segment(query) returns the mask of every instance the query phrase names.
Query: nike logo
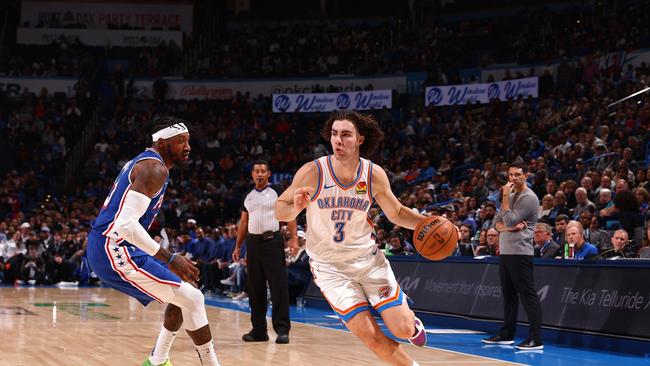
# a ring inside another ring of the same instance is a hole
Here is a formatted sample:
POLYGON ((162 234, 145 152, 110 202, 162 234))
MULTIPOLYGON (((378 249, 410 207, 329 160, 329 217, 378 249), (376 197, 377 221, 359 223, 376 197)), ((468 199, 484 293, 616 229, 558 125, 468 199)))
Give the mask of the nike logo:
POLYGON ((322 188, 327 189, 334 187, 336 185, 331 185, 327 186, 329 185, 324 185, 324 187, 322 188))

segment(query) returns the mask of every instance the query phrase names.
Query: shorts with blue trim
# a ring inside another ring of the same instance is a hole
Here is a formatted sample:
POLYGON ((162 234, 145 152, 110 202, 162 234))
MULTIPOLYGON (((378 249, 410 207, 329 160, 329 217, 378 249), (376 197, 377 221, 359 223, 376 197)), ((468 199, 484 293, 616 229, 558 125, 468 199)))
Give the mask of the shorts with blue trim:
POLYGON ((310 265, 314 282, 318 286, 328 302, 340 319, 346 322, 362 311, 369 311, 372 306, 379 314, 392 307, 398 306, 405 302, 406 298, 398 284, 389 262, 382 251, 375 249, 364 256, 350 261, 338 263, 325 263, 311 260, 310 265))
POLYGON ((161 263, 140 249, 124 241, 119 243, 96 232, 92 231, 88 237, 87 255, 92 271, 101 279, 102 283, 135 298, 145 306, 152 301, 163 303, 168 302, 174 295, 173 288, 179 287, 181 283, 180 277, 170 271, 167 265, 161 263))

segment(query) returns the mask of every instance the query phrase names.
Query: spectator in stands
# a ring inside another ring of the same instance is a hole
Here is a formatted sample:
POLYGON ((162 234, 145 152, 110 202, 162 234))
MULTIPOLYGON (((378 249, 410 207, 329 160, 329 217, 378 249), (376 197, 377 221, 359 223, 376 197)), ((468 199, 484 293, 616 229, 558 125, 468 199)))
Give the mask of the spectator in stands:
POLYGON ((555 205, 554 197, 549 194, 545 194, 542 199, 542 203, 539 210, 538 219, 544 221, 548 221, 549 219, 549 215, 553 209, 555 205))
POLYGON ((644 237, 642 247, 639 251, 639 257, 642 258, 650 258, 650 220, 647 220, 645 224, 645 228, 646 228, 644 237))
POLYGON ((570 214, 570 210, 566 204, 566 197, 563 191, 557 191, 554 196, 554 206, 551 210, 548 215, 549 224, 554 226, 559 216, 562 215, 568 216, 570 214))
POLYGON ((595 211, 596 207, 588 198, 588 192, 584 187, 580 187, 575 190, 575 197, 577 203, 573 211, 573 215, 574 219, 579 219, 582 212, 588 210, 595 211))
POLYGON ((21 274, 19 283, 32 285, 43 284, 45 279, 45 265, 43 260, 38 253, 39 247, 39 242, 34 240, 27 240, 28 253, 23 258, 20 268, 21 268, 21 274))
POLYGON ((16 230, 14 233, 9 232, 10 239, 4 242, 3 252, 1 254, 4 260, 4 281, 8 284, 12 284, 17 280, 18 280, 21 274, 21 265, 23 261, 23 257, 27 254, 26 246, 23 244, 20 231, 16 230))
POLYGON ((62 281, 70 282, 74 282, 74 272, 77 267, 73 262, 69 260, 75 253, 76 251, 69 252, 78 246, 72 241, 64 243, 60 233, 56 232, 53 237, 52 243, 48 246, 44 254, 44 257, 46 261, 45 265, 46 281, 52 284, 56 284, 62 281))
POLYGON ((630 244, 629 235, 625 230, 621 229, 615 231, 611 238, 611 244, 610 249, 602 252, 597 258, 611 258, 615 257, 624 258, 633 258, 639 256, 630 244))
POLYGON ((566 215, 559 215, 555 221, 555 233, 553 236, 553 240, 562 246, 566 243, 565 234, 565 230, 566 230, 569 219, 566 215))
POLYGON ((387 256, 400 255, 408 254, 406 253, 404 244, 403 235, 399 230, 394 230, 390 232, 388 244, 384 252, 387 256))
POLYGON ((306 233, 302 230, 298 230, 297 233, 298 237, 298 241, 291 241, 290 253, 287 259, 287 268, 290 302, 295 305, 296 302, 296 298, 302 295, 309 281, 311 274, 309 266, 309 257, 305 249, 306 237, 306 233))
POLYGON ((534 230, 535 257, 538 257, 550 259, 555 258, 558 254, 560 248, 559 244, 552 240, 552 231, 551 226, 545 223, 537 223, 534 230))
POLYGON ((569 245, 574 244, 574 259, 579 260, 587 259, 591 259, 597 255, 598 251, 596 247, 592 244, 585 241, 583 232, 580 225, 572 225, 567 228, 566 234, 569 245))
MULTIPOLYGON (((611 248, 611 237, 605 230, 601 230, 594 226, 594 221, 593 220, 594 216, 591 210, 586 210, 581 213, 580 218, 580 222, 584 230, 584 237, 586 241, 592 244, 598 248, 599 252, 605 251, 611 248)), ((596 220, 595 225, 598 225, 596 220)))
POLYGON ((622 189, 615 194, 614 203, 611 207, 601 211, 601 227, 603 227, 607 230, 613 230, 621 228, 635 237, 637 229, 643 227, 643 219, 640 213, 639 204, 635 195, 630 190, 622 189))
POLYGON ((474 248, 473 243, 471 239, 471 226, 468 224, 462 224, 459 228, 460 235, 460 239, 458 243, 458 255, 463 256, 474 256, 474 248))
POLYGON ((492 227, 494 217, 496 213, 496 206, 493 202, 485 202, 481 211, 481 230, 487 230, 492 227))
POLYGON ((612 192, 610 189, 606 188, 602 188, 599 192, 598 197, 598 201, 596 207, 600 215, 602 215, 604 209, 606 209, 612 206, 613 204, 612 196, 612 192))
POLYGON ((478 246, 476 249, 476 256, 499 256, 499 234, 497 230, 493 228, 487 229, 486 238, 486 246, 478 246))
POLYGON ((634 189, 633 191, 639 203, 639 213, 645 218, 650 216, 650 193, 644 188, 639 187, 634 189))

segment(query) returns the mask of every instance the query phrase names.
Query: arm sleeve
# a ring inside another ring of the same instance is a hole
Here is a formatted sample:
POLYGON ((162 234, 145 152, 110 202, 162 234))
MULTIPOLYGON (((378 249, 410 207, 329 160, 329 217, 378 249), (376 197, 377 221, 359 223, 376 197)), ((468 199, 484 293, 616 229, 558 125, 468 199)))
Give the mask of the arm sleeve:
POLYGON ((136 246, 153 257, 161 247, 148 233, 144 227, 140 224, 139 220, 145 213, 151 201, 149 197, 137 191, 129 190, 126 195, 123 206, 115 219, 113 230, 107 235, 115 240, 122 239, 136 246))
POLYGON ((530 194, 526 194, 517 202, 517 206, 506 212, 503 212, 501 216, 504 224, 509 227, 511 227, 522 221, 527 221, 532 215, 536 215, 539 209, 539 203, 537 199, 530 194))

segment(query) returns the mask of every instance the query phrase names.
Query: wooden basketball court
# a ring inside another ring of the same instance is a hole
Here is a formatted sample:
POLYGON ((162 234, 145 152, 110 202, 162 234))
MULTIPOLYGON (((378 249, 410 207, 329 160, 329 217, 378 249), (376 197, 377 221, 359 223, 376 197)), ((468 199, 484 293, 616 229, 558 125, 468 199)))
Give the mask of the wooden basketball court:
MULTIPOLYGON (((152 349, 162 322, 163 305, 153 302, 146 309, 138 302, 114 290, 101 288, 61 289, 55 288, 0 288, 0 365, 141 365, 152 349)), ((296 322, 292 322, 291 343, 287 345, 278 345, 273 342, 275 335, 270 330, 270 342, 250 344, 241 341, 241 335, 250 329, 249 313, 209 306, 207 312, 221 365, 309 365, 318 366, 337 365, 380 365, 380 361, 349 332, 296 322)), ((405 344, 407 351, 422 365, 505 365, 509 362, 430 348, 419 348, 405 344)), ((170 359, 177 366, 199 364, 191 339, 185 332, 181 332, 174 343, 170 359)))

